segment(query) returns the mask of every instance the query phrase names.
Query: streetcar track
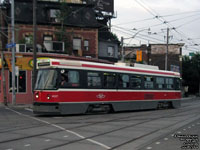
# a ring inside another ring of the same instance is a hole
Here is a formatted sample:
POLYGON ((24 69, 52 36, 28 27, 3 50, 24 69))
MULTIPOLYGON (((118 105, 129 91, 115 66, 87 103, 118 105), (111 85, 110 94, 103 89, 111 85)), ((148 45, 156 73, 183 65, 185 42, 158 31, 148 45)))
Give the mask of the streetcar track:
MULTIPOLYGON (((65 143, 61 145, 57 145, 53 147, 48 148, 46 149, 50 149, 66 145, 73 143, 75 143, 81 141, 86 140, 100 136, 108 134, 114 132, 122 130, 128 128, 132 127, 149 122, 163 118, 164 118, 175 115, 173 110, 169 115, 163 115, 159 117, 153 118, 154 119, 150 118, 150 120, 148 117, 148 120, 144 118, 145 121, 135 124, 135 123, 128 126, 122 127, 99 134, 92 136, 84 138, 78 140, 74 140, 67 143, 65 143)), ((111 119, 104 121, 100 121, 79 126, 70 128, 66 128, 66 130, 71 130, 78 129, 84 127, 92 126, 93 125, 100 124, 108 122, 113 122, 119 120, 131 118, 134 119, 134 117, 137 117, 142 115, 140 114, 133 114, 135 115, 130 115, 125 117, 115 118, 116 119, 111 119)), ((64 130, 56 130, 58 131, 54 131, 40 134, 28 136, 16 139, 9 140, 3 141, 0 142, 1 143, 14 142, 12 141, 22 140, 24 139, 36 137, 58 132, 62 132, 64 130)), ((143 115, 148 115, 156 113, 157 115, 157 112, 155 111, 146 113, 145 111, 143 115)), ((192 110, 184 110, 182 109, 178 111, 178 113, 182 113, 188 111, 192 112, 190 111, 192 110)), ((137 139, 131 139, 133 140, 129 140, 129 142, 136 140, 137 139)), ((128 140, 126 143, 123 144, 127 144, 128 140)), ((111 115, 109 117, 113 115, 111 113, 111 115)), ((146 136, 148 135, 144 135, 142 136, 146 136)), ((153 131, 156 132, 158 131, 153 131)), ((113 149, 115 148, 110 148, 113 149)), ((103 114, 102 116, 104 116, 103 114)), ((91 119, 90 117, 89 119, 91 119)), ((78 123, 77 121, 76 123, 78 123)), ((172 126, 171 124, 170 126, 172 126)), ((142 138, 141 136, 140 138, 142 138)), ((119 148, 119 145, 118 146, 119 148)))
MULTIPOLYGON (((49 147, 46 149, 44 150, 47 150, 60 147, 68 145, 74 143, 89 139, 90 139, 104 135, 114 132, 118 131, 132 127, 142 124, 156 120, 163 118, 166 118, 162 116, 161 117, 153 119, 151 119, 147 121, 142 122, 135 124, 134 124, 127 126, 123 127, 113 130, 99 134, 92 136, 87 137, 83 139, 71 141, 72 142, 65 143, 51 147, 49 147)), ((119 145, 112 148, 110 149, 113 150, 121 146, 134 141, 141 138, 149 135, 156 132, 166 128, 168 128, 175 125, 179 123, 180 122, 177 122, 173 124, 163 128, 155 130, 140 137, 135 138, 124 143, 119 145)), ((171 115, 166 115, 168 116, 172 115, 170 114, 171 115)))

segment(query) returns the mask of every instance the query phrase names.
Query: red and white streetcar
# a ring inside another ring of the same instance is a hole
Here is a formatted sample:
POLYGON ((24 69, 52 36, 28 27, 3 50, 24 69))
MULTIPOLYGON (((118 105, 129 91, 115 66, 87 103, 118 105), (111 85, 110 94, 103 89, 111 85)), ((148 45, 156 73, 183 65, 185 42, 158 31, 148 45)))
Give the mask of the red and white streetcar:
POLYGON ((35 88, 35 100, 33 106, 34 114, 82 114, 94 111, 112 111, 116 112, 121 111, 127 111, 145 109, 155 109, 159 107, 171 107, 176 108, 180 106, 181 95, 180 84, 180 74, 175 72, 159 70, 158 68, 152 66, 142 65, 133 67, 127 66, 98 63, 82 61, 63 60, 51 59, 46 59, 38 61, 38 71, 37 80, 35 88))

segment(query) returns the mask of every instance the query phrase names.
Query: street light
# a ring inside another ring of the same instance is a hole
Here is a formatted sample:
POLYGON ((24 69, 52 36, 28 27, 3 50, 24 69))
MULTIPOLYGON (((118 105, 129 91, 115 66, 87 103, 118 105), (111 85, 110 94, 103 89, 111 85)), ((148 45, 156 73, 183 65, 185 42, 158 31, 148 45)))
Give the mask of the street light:
POLYGON ((128 38, 124 38, 122 35, 121 40, 121 45, 122 51, 121 49, 122 53, 122 62, 124 62, 124 46, 123 48, 124 42, 123 41, 127 39, 133 39, 141 32, 146 30, 150 31, 150 28, 146 29, 138 30, 135 28, 131 29, 133 30, 137 30, 135 31, 138 31, 136 33, 132 36, 128 38))

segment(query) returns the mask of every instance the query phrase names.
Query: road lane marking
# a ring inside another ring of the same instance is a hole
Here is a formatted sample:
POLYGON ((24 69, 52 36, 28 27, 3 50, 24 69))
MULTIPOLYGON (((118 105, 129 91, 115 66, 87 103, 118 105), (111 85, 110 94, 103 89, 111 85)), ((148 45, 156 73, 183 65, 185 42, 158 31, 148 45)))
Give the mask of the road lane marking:
POLYGON ((28 147, 32 145, 30 144, 25 144, 24 147, 28 147))
POLYGON ((25 108, 25 110, 32 112, 33 112, 33 109, 29 108, 25 108))
POLYGON ((65 138, 70 137, 68 135, 64 135, 66 136, 62 136, 65 138))
POLYGON ((155 144, 159 145, 161 142, 156 142, 155 144))
POLYGON ((169 138, 164 138, 165 141, 169 140, 167 139, 169 138))
POLYGON ((152 147, 148 147, 145 149, 149 150, 153 148, 152 147))
POLYGON ((5 108, 13 112, 18 114, 18 115, 26 117, 31 119, 36 120, 43 123, 50 125, 59 129, 65 131, 74 135, 80 138, 88 141, 92 143, 100 146, 106 149, 110 149, 112 148, 104 144, 97 141, 91 139, 87 139, 87 138, 73 131, 69 130, 66 129, 62 127, 55 124, 53 124, 47 121, 34 117, 21 113, 10 108, 7 107, 5 108))

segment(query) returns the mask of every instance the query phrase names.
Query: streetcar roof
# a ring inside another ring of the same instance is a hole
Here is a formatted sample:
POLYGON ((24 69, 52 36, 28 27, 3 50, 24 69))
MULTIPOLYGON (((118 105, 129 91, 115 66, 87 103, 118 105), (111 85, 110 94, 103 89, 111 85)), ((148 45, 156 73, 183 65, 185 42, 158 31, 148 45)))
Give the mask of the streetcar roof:
POLYGON ((126 66, 111 64, 100 63, 83 61, 72 60, 56 59, 43 59, 37 61, 38 69, 47 68, 60 68, 79 69, 91 70, 100 71, 105 71, 116 72, 120 72, 124 73, 124 72, 128 73, 132 73, 133 72, 139 74, 157 75, 166 76, 173 76, 180 77, 180 73, 176 72, 162 70, 158 70, 160 69, 150 67, 150 68, 139 67, 140 65, 138 67, 136 66, 134 67, 130 66, 126 66))

